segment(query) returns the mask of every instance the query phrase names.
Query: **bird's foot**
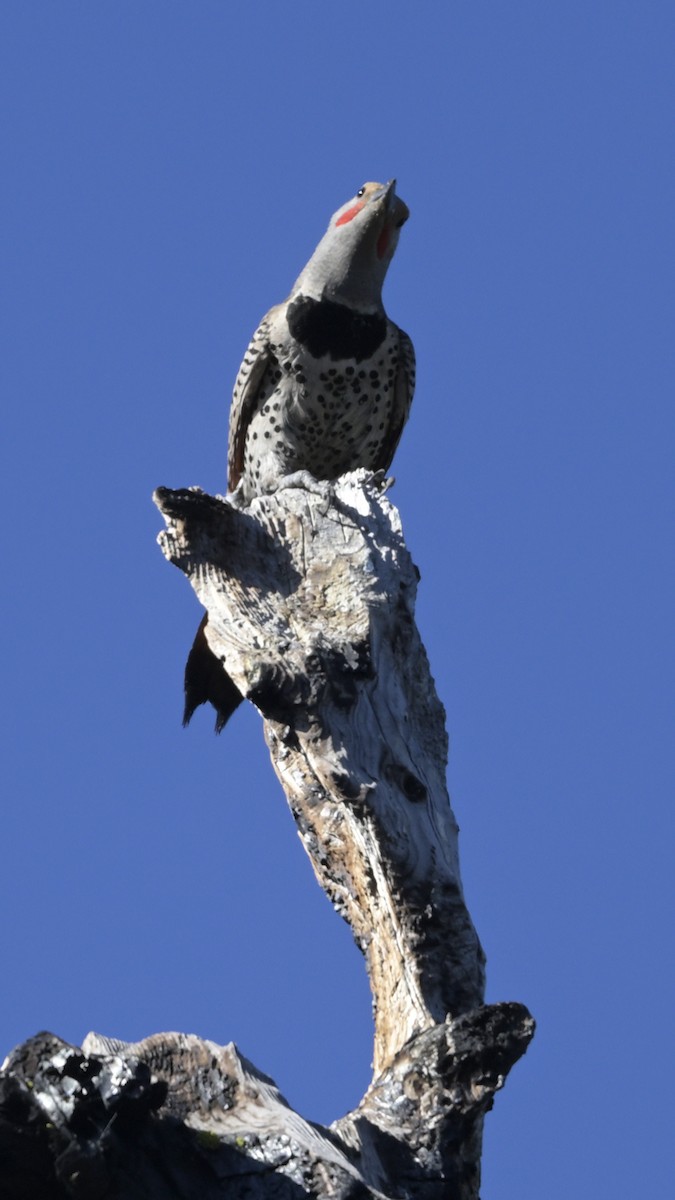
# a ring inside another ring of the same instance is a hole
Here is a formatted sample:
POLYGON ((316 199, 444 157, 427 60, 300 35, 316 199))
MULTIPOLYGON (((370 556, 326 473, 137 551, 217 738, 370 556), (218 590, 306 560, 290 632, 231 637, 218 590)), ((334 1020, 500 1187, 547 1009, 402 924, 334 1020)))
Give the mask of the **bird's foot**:
POLYGON ((284 476, 279 481, 275 490, 296 487, 301 488, 325 499, 330 499, 334 493, 334 486, 332 482, 327 480, 317 480, 307 469, 301 469, 284 476))
POLYGON ((383 494, 392 488, 396 482, 395 477, 387 475, 386 471, 381 469, 372 473, 371 480, 372 482, 379 490, 383 494))

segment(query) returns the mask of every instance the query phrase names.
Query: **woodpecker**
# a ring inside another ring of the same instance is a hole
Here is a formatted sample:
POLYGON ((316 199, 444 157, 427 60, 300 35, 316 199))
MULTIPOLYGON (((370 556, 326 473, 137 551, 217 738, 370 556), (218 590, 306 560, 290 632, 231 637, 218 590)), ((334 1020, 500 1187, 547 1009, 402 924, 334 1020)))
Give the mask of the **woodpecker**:
MULTIPOLYGON (((254 497, 276 490, 290 476, 306 473, 318 480, 332 480, 359 467, 383 472, 389 468, 409 412, 415 384, 415 354, 409 337, 385 315, 381 289, 409 211, 395 191, 395 179, 385 184, 367 183, 332 216, 326 232, 284 303, 273 307, 260 322, 247 349, 235 383, 229 423, 228 486, 232 502, 245 507, 254 497)), ((207 645, 204 616, 186 665, 184 725, 188 723, 196 707, 209 700, 215 709, 217 733, 243 698, 207 645)))

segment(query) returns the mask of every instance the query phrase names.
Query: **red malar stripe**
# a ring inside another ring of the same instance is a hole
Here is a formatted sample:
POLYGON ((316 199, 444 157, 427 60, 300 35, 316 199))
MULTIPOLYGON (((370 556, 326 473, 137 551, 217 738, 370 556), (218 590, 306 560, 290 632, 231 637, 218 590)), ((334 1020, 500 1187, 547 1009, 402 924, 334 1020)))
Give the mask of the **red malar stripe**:
POLYGON ((348 210, 339 217, 335 223, 336 227, 347 223, 353 219, 362 209, 364 207, 364 203, 359 203, 348 210))

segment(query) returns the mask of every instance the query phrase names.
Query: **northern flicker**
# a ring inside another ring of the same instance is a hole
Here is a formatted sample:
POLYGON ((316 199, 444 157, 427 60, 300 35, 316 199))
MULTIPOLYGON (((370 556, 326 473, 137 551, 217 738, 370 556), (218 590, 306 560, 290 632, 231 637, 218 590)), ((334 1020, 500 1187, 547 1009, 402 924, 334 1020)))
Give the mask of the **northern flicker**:
MULTIPOLYGON (((353 469, 386 470, 390 465, 408 415, 414 388, 415 365, 413 345, 407 335, 387 318, 382 301, 382 284, 410 210, 396 194, 394 179, 387 184, 367 183, 333 215, 327 230, 284 303, 270 309, 255 331, 235 382, 229 425, 228 484, 235 503, 245 505, 256 495, 275 490, 289 475, 305 471, 318 480, 333 480, 353 469)), ((205 615, 186 664, 184 725, 199 705, 209 700, 216 710, 218 732, 243 698, 207 645, 205 615)))

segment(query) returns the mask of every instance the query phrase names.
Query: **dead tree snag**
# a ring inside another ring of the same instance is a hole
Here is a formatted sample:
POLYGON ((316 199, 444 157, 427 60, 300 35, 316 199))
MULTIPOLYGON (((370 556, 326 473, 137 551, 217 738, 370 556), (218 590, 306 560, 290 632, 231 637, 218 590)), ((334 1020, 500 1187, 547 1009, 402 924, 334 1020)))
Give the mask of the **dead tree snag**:
MULTIPOLYGON (((374 1078, 359 1107, 327 1129, 310 1124, 289 1108, 273 1084, 235 1050, 181 1034, 156 1035, 132 1046, 91 1034, 80 1051, 44 1034, 10 1055, 0 1086, 0 1149, 5 1138, 14 1164, 22 1139, 33 1147, 33 1162, 52 1165, 59 1190, 33 1190, 30 1196, 173 1197, 372 1197, 477 1200, 483 1115, 532 1036, 534 1021, 520 1004, 483 1005, 484 957, 464 900, 458 864, 457 829, 445 786, 447 743, 444 718, 413 616, 418 575, 403 541, 397 510, 387 501, 380 479, 361 469, 331 484, 286 487, 241 509, 195 489, 155 493, 168 527, 159 539, 165 556, 185 573, 208 613, 207 641, 238 688, 261 712, 272 760, 318 880, 350 927, 366 958, 375 1014, 374 1078), (130 1183, 130 1164, 141 1184, 130 1183)), ((23 1200, 24 1192, 5 1186, 8 1200, 23 1200)))

